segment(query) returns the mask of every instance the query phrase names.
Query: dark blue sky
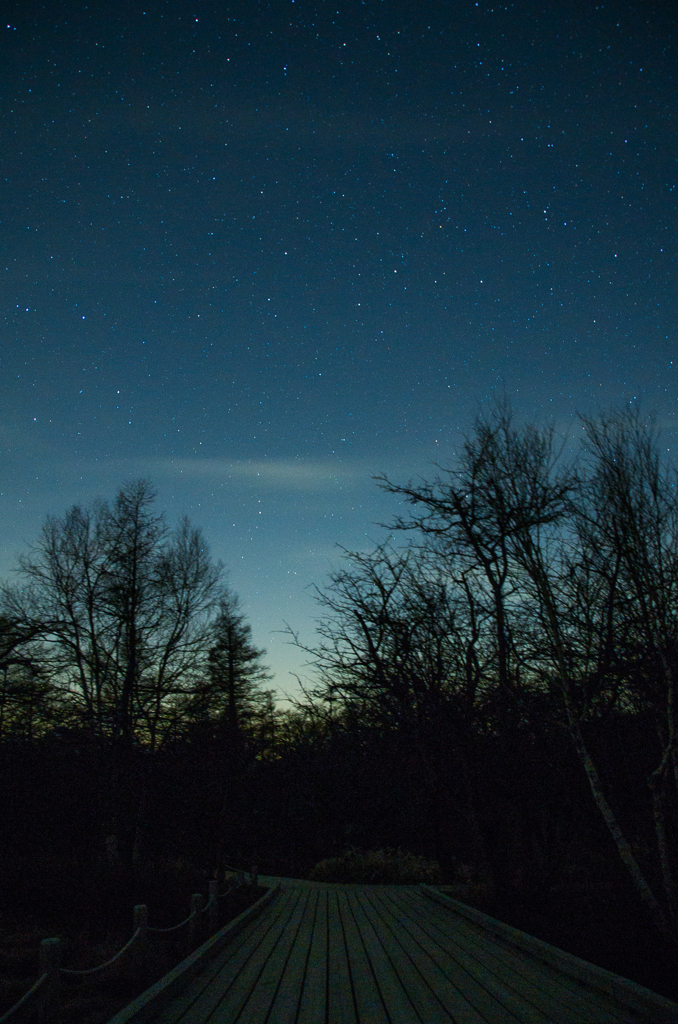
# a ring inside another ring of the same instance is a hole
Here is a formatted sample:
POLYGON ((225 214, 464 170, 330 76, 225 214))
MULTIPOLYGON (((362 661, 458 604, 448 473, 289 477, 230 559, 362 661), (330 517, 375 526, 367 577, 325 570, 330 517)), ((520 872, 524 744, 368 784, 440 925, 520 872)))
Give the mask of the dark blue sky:
POLYGON ((267 2, 22 2, 7 5, 2 28, 0 187, 2 305, 0 419, 0 573, 7 575, 24 544, 35 539, 46 514, 113 494, 122 481, 149 475, 171 520, 186 511, 224 561, 282 689, 295 688, 289 673, 304 661, 278 634, 286 620, 312 642, 311 583, 323 584, 337 544, 365 548, 395 507, 370 478, 382 470, 400 482, 449 460, 480 407, 505 392, 521 417, 551 418, 577 440, 576 414, 640 399, 645 410, 656 410, 668 448, 676 439, 678 160, 676 129, 678 22, 672 3, 515 3, 274 0, 267 2))

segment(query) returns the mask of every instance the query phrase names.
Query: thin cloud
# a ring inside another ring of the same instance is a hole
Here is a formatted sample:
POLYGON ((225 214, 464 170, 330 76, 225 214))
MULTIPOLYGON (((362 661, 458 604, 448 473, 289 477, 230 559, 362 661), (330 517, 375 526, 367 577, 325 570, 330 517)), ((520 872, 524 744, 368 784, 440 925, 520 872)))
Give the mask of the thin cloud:
POLYGON ((319 491, 334 489, 364 481, 365 473, 336 463, 313 460, 304 461, 260 460, 233 461, 216 459, 183 459, 163 460, 154 467, 154 473, 173 476, 178 475, 204 480, 223 481, 229 479, 248 481, 269 487, 290 490, 319 491))

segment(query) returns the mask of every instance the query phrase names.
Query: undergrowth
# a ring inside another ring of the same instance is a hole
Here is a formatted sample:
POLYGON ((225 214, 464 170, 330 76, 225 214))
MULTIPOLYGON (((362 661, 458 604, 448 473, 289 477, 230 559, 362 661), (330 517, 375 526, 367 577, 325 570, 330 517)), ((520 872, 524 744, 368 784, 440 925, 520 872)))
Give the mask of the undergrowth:
POLYGON ((443 876, 438 863, 402 850, 387 849, 362 851, 351 847, 343 855, 322 860, 310 870, 308 880, 329 882, 388 884, 415 884, 419 883, 436 884, 443 881, 443 876))

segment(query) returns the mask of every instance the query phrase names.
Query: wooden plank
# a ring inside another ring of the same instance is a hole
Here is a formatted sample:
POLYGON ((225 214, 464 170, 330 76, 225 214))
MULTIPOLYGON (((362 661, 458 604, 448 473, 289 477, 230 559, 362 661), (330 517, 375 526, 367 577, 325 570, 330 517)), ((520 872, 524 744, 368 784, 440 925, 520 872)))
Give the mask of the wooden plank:
POLYGON ((336 891, 327 892, 328 944, 328 1006, 327 1019, 330 1024, 358 1024, 353 995, 353 988, 341 918, 340 916, 336 891))
POLYGON ((494 969, 491 953, 487 948, 476 950, 469 948, 468 936, 462 932, 444 933, 436 932, 426 914, 426 906, 420 907, 415 895, 411 901, 408 897, 394 902, 394 908, 404 932, 409 932, 415 942, 421 942, 421 934, 417 930, 417 925, 432 944, 426 951, 447 974, 453 971, 463 979, 459 986, 476 1005, 483 1016, 507 1018, 511 1015, 526 1024, 544 1024, 553 1020, 552 1013, 554 1006, 541 1005, 542 992, 536 988, 531 991, 517 991, 511 973, 494 969), (499 1012, 489 1000, 494 1000, 505 1008, 499 1012))
POLYGON ((399 895, 397 901, 402 908, 407 904, 408 918, 424 931, 441 949, 438 959, 442 966, 446 963, 445 952, 463 970, 467 977, 511 1006, 513 1013, 525 1020, 538 1019, 573 1024, 604 1022, 626 1022, 632 1024, 640 1018, 621 1009, 597 993, 588 992, 527 956, 500 943, 476 925, 452 914, 443 907, 435 907, 432 913, 424 900, 413 893, 399 895))
MULTIPOLYGON (((435 944, 428 941, 426 935, 423 940, 402 926, 403 913, 399 909, 395 915, 398 929, 398 941, 412 958, 416 960, 418 967, 432 991, 458 1024, 486 1024, 488 1019, 473 1001, 473 993, 467 991, 457 970, 448 971, 438 960, 439 949, 435 944)), ((380 901, 385 902, 389 899, 379 894, 380 901)))
POLYGON ((419 1018, 427 1024, 455 1024, 455 1018, 445 1007, 440 997, 435 994, 435 989, 427 981, 426 972, 422 970, 419 962, 422 957, 413 954, 402 941, 403 931, 397 918, 393 913, 386 893, 378 894, 366 891, 360 895, 360 903, 393 966, 403 987, 419 1018))
POLYGON ((497 984, 491 990, 468 970, 469 961, 473 962, 460 947, 451 944, 447 947, 439 941, 426 926, 426 921, 416 921, 410 916, 400 919, 400 927, 429 955, 487 1024, 521 1024, 526 1019, 523 1014, 524 1007, 515 999, 514 994, 503 985, 497 984))
POLYGON ((337 905, 341 922, 358 1019, 361 1024, 390 1024, 372 969, 371 964, 363 945, 362 939, 349 905, 347 890, 337 890, 337 905))
MULTIPOLYGON (((488 932, 479 924, 457 915, 443 906, 434 903, 435 910, 430 918, 440 929, 481 959, 485 965, 493 964, 501 975, 511 978, 517 990, 529 1000, 536 990, 540 1005, 558 1020, 580 1022, 583 1016, 592 1021, 617 1021, 623 1024, 636 1024, 647 1019, 627 1006, 622 1005, 601 991, 566 975, 499 936, 488 932)), ((413 899, 414 913, 419 913, 419 907, 429 917, 425 897, 420 906, 418 897, 413 893, 404 898, 413 899)))
POLYGON ((389 1020, 393 1022, 418 1022, 420 1017, 404 989, 394 963, 389 956, 382 943, 380 936, 366 914, 361 901, 361 891, 350 892, 349 903, 377 984, 389 1020))
POLYGON ((613 1005, 635 1013, 640 1020, 653 1022, 660 1020, 665 1024, 678 1024, 678 1003, 628 979, 582 959, 509 925, 495 919, 427 885, 420 885, 419 890, 430 899, 455 913, 480 925, 484 932, 498 937, 500 941, 514 949, 518 948, 536 960, 542 962, 568 980, 576 979, 586 990, 601 993, 613 1001, 613 1005))
POLYGON ((612 997, 566 975, 472 921, 410 887, 308 886, 291 881, 252 924, 246 927, 198 977, 155 1018, 158 1024, 548 1024, 645 1024, 654 1018, 621 1006, 612 997))
POLYGON ((265 935, 272 929, 280 926, 280 920, 289 918, 291 904, 297 899, 293 892, 281 890, 264 913, 230 943, 220 956, 211 961, 206 968, 180 995, 169 1002, 157 1017, 157 1024, 177 1024, 189 1015, 191 1024, 200 1024, 200 1000, 213 983, 223 992, 229 977, 235 976, 255 953, 265 935))
MULTIPOLYGON (((477 943, 478 937, 466 931, 463 921, 442 921, 435 912, 429 916, 426 904, 420 904, 415 894, 409 894, 396 902, 396 911, 402 923, 406 919, 420 926, 431 940, 442 947, 458 966, 462 970, 494 994, 498 983, 498 992, 509 990, 508 997, 511 1002, 511 989, 519 1000, 513 1011, 521 1020, 540 1022, 553 1020, 553 1014, 561 1008, 560 1004, 544 994, 541 987, 523 981, 519 987, 515 983, 518 979, 513 965, 494 961, 495 950, 490 945, 477 943)), ((573 1011, 571 1017, 572 1024, 581 1023, 581 1018, 573 1011)), ((433 956, 440 962, 440 956, 434 952, 433 956)))
POLYGON ((464 920, 450 919, 444 908, 441 915, 436 908, 431 915, 425 904, 421 905, 413 894, 410 906, 411 918, 420 924, 434 941, 440 943, 466 971, 469 975, 491 990, 498 986, 512 990, 523 1004, 525 1013, 536 1011, 549 1019, 577 1024, 584 1017, 593 1021, 599 1019, 600 1008, 590 1002, 578 1000, 576 992, 565 986, 556 994, 545 989, 543 974, 535 963, 519 963, 509 955, 505 958, 498 955, 499 951, 491 936, 484 935, 473 926, 467 930, 464 920))
POLYGON ((307 966, 308 953, 312 939, 317 911, 318 892, 310 892, 302 920, 298 930, 278 987, 267 1024, 295 1024, 297 1018, 301 993, 307 966))
MULTIPOLYGON (((282 893, 280 913, 265 920, 266 928, 252 932, 247 943, 243 945, 236 954, 221 960, 218 972, 208 979, 203 976, 177 1001, 184 1004, 176 1015, 171 1014, 174 1003, 169 1005, 159 1020, 164 1024, 179 1024, 184 1021, 188 1024, 201 1024, 208 1020, 230 1020, 222 1008, 231 994, 235 995, 234 1001, 240 1005, 247 997, 253 983, 260 974, 266 958, 280 938, 299 904, 301 891, 290 890, 282 893), (218 1016, 211 1016, 219 1006, 218 1016)), ((234 1010, 230 1006, 231 1020, 236 1020, 239 1009, 234 1010)))
POLYGON ((220 1003, 213 1019, 228 1022, 245 1021, 249 1024, 264 1024, 271 1009, 298 934, 304 921, 309 904, 313 899, 313 893, 299 889, 297 893, 299 897, 285 926, 276 936, 274 941, 267 940, 261 944, 253 961, 241 972, 220 1003))
POLYGON ((324 1024, 326 1018, 328 982, 328 893, 326 889, 318 892, 319 898, 311 943, 308 949, 308 959, 301 997, 297 1024, 324 1024))

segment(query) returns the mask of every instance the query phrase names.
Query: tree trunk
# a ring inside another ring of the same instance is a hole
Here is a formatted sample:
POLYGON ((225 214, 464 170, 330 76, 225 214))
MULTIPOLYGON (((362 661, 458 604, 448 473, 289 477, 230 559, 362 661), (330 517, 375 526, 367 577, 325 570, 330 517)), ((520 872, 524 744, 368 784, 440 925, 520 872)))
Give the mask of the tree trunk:
POLYGON ((662 766, 647 779, 652 798, 654 824, 663 882, 666 898, 674 928, 675 930, 677 920, 676 905, 676 889, 666 836, 664 798, 665 782, 665 773, 662 766))
POLYGON ((667 920, 664 912, 651 889, 640 868, 628 842, 623 834, 615 815, 605 795, 599 774, 589 753, 578 723, 571 718, 569 725, 570 732, 575 748, 585 770, 594 800, 614 841, 621 859, 630 874, 640 899, 650 914, 661 934, 670 941, 675 941, 675 935, 667 920))

